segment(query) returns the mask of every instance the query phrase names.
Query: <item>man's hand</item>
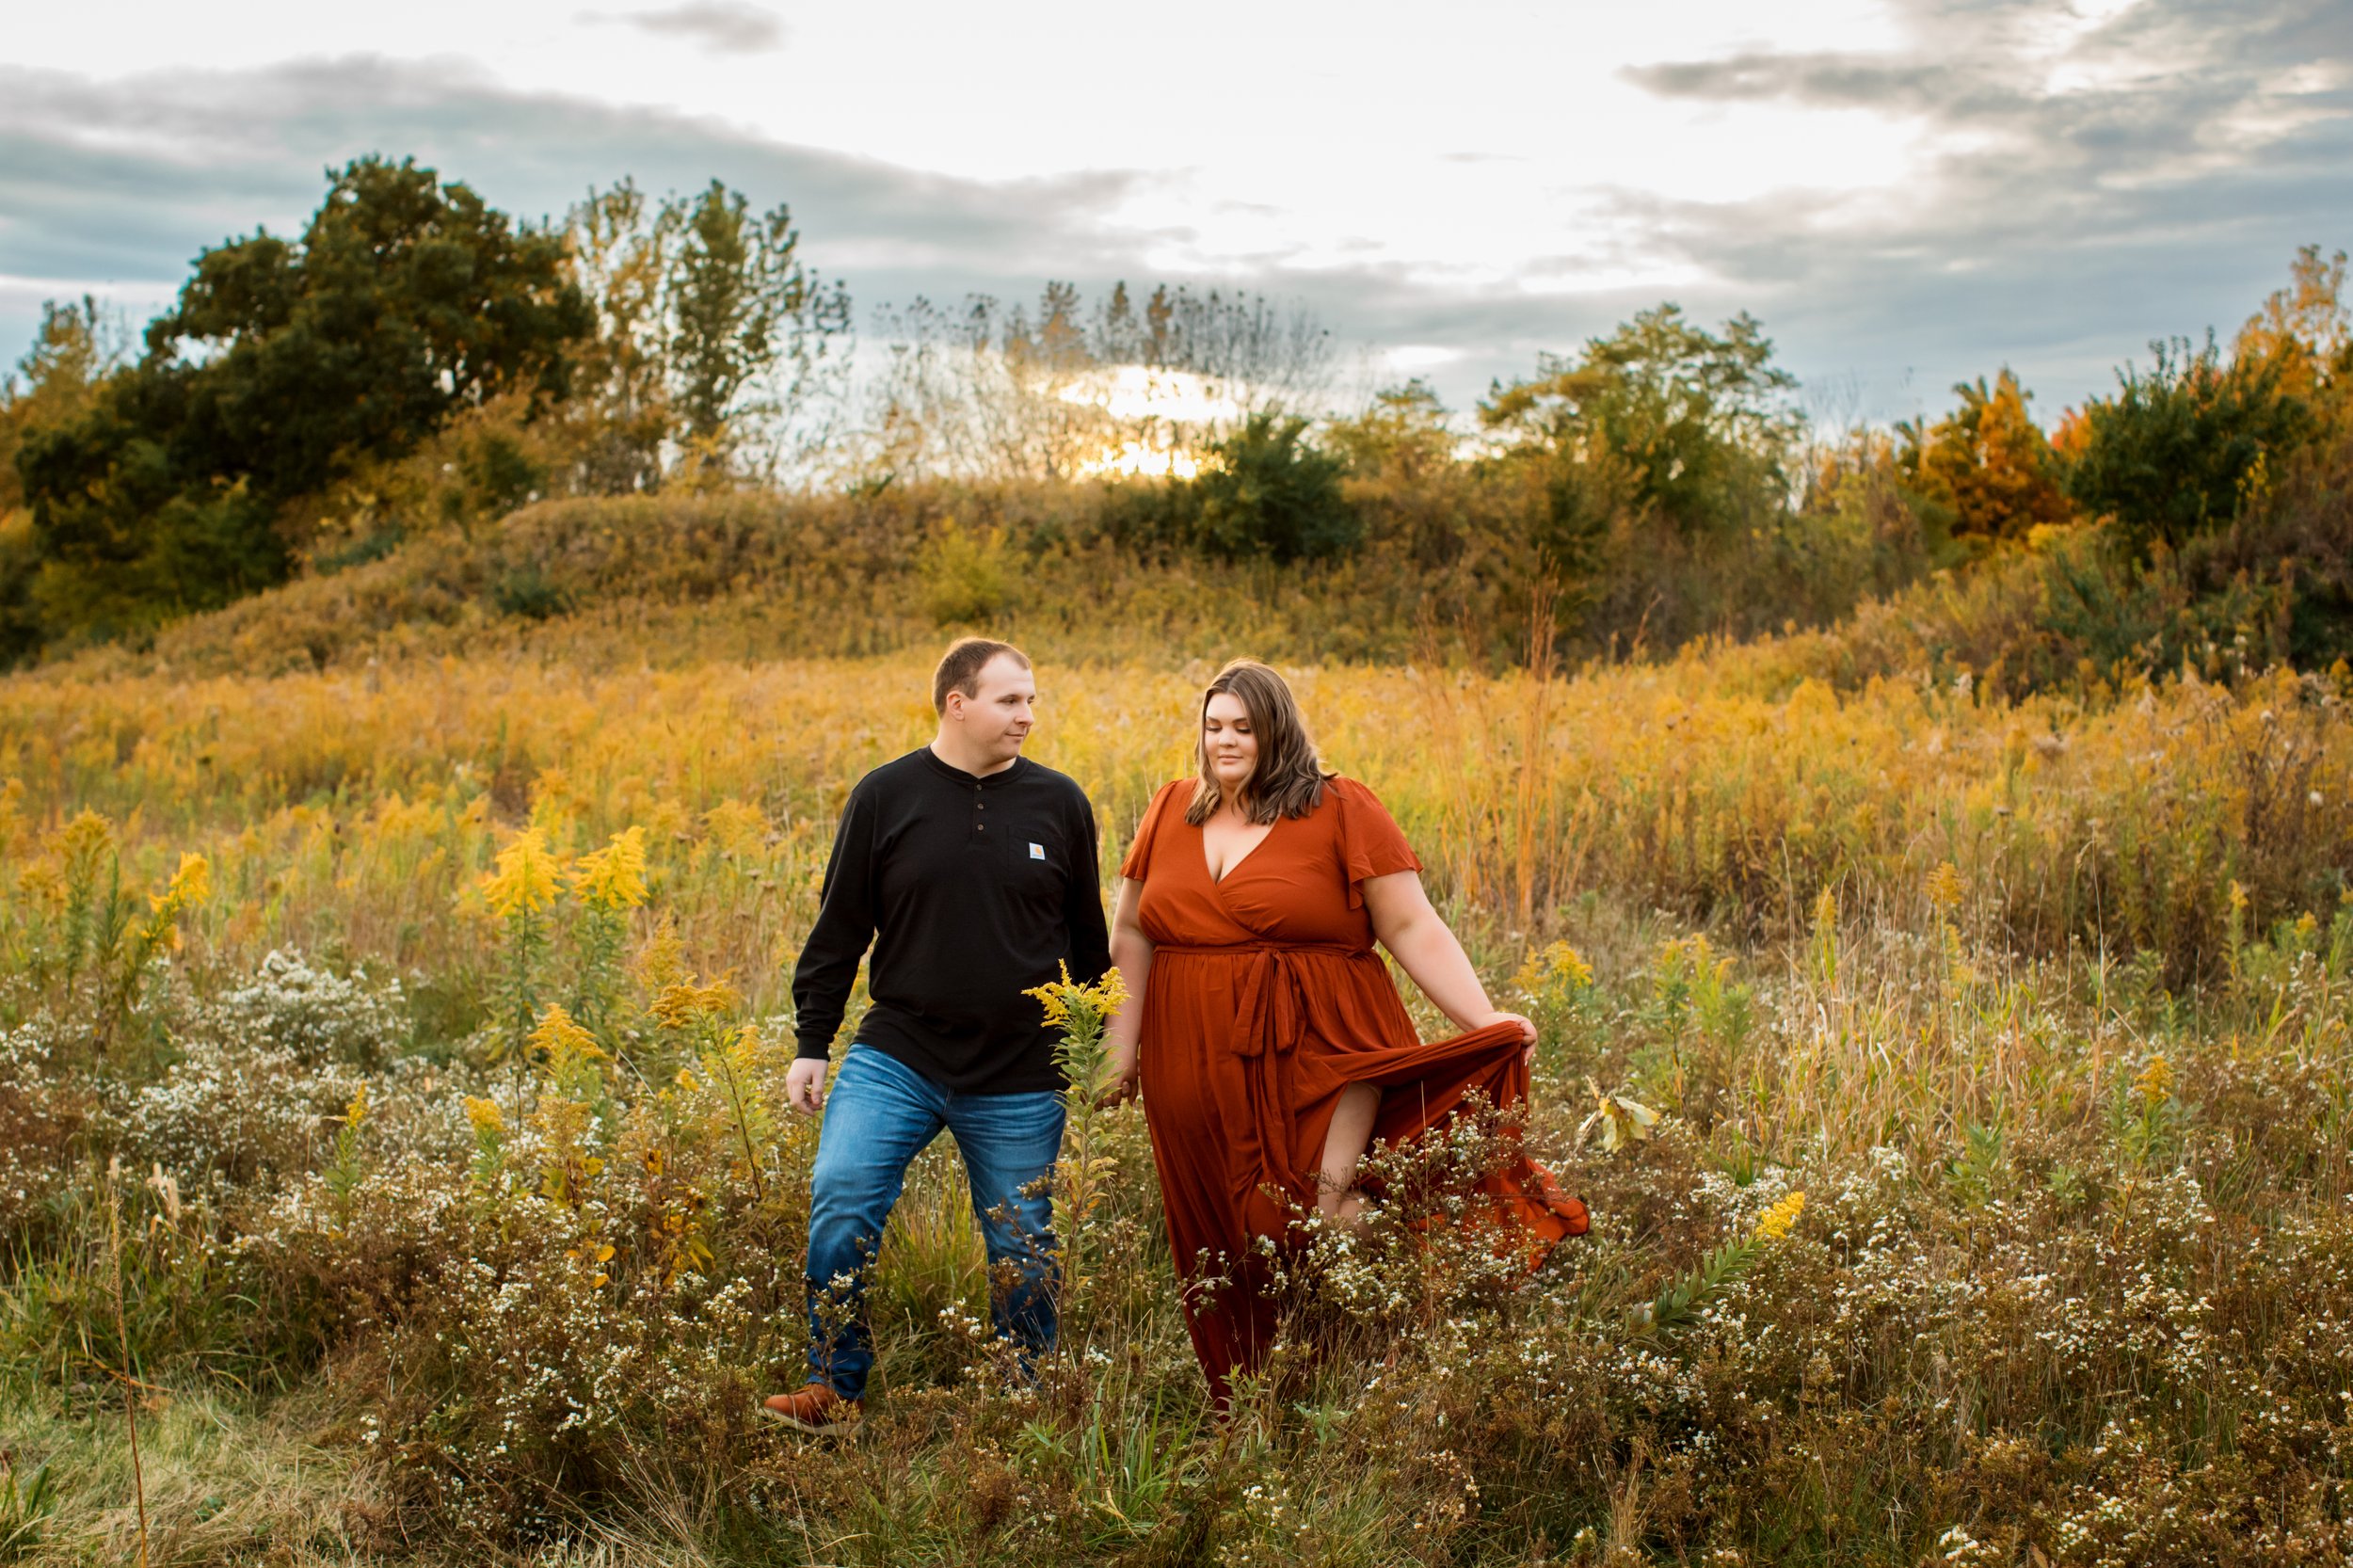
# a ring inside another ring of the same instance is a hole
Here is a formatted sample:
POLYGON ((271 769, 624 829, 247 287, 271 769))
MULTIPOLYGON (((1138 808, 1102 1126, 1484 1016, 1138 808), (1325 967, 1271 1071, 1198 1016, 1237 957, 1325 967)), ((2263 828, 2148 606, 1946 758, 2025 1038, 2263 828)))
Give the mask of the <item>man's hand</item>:
POLYGON ((828 1063, 826 1059, 800 1057, 794 1060, 788 1071, 786 1081, 788 1101, 802 1113, 814 1115, 821 1112, 824 1102, 828 1063))

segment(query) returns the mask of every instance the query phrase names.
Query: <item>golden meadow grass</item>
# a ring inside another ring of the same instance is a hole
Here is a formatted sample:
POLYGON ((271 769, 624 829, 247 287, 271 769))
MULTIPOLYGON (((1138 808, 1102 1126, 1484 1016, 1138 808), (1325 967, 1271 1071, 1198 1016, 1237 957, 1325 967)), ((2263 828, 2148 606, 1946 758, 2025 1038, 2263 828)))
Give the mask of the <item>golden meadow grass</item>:
MULTIPOLYGON (((2249 891, 2255 925, 2314 907, 2353 820, 2340 678, 2273 676, 2233 691, 2189 683, 2137 690, 2089 713, 2066 696, 1982 703, 1966 690, 1882 680, 1848 695, 1797 675, 1770 646, 1562 680, 1370 666, 1293 670, 1329 761, 1376 787, 1464 905, 1526 924, 1564 896, 1597 886, 1781 935, 1801 926, 1823 887, 1913 908, 1931 871, 1949 862, 1968 891, 1966 915, 2032 950, 2057 951, 2070 936, 2159 952, 2180 975, 2219 958, 2233 881, 2249 891)), ((0 778, 13 779, 0 826, 12 864, 37 860, 65 816, 87 808, 112 818, 147 877, 196 852, 211 859, 221 893, 193 923, 202 940, 237 952, 336 942, 403 964, 438 961, 469 940, 444 918, 453 897, 526 821, 542 826, 558 855, 584 852, 632 824, 648 830, 650 866, 691 947, 766 1000, 808 918, 833 815, 857 776, 929 734, 926 660, 904 657, 637 671, 504 660, 425 660, 363 672, 247 680, 14 680, 0 709, 0 778)), ((1155 784, 1184 770, 1201 669, 1048 667, 1035 756, 1077 776, 1096 802, 1112 858, 1155 784)))
MULTIPOLYGON (((1311 1328, 1233 1426, 1209 1422, 1174 1306, 1140 1119, 1122 1111, 1088 1127, 1085 1288, 1067 1304, 1066 1356, 1033 1393, 1002 1386, 963 1184, 944 1146, 918 1162, 877 1282, 882 1398, 858 1445, 806 1450, 754 1427, 749 1404, 797 1373, 798 1235, 813 1129, 781 1109, 786 969, 812 914, 833 816, 856 776, 929 733, 925 657, 640 667, 621 637, 584 654, 439 657, 266 679, 65 670, 0 685, 0 835, 8 896, 0 1351, 10 1378, 0 1521, 45 1560, 128 1556, 119 1368, 137 1368, 158 1560, 1708 1562, 2170 1562, 2334 1560, 2353 1346, 2345 1055, 2353 920, 2340 909, 2353 750, 2340 674, 2008 701, 1947 678, 1832 689, 1808 638, 1556 678, 1391 665, 1290 669, 1330 762, 1372 784, 1406 825, 1493 985, 1545 1030, 1532 1138, 1595 1209, 1596 1230, 1524 1290, 1488 1254, 1401 1225, 1321 1249, 1295 1280, 1311 1328), (277 1509, 226 1506, 257 1464, 303 1464, 277 1509), (111 1196, 134 1238, 118 1261, 90 1228, 111 1196), (234 1452, 208 1446, 186 1409, 254 1434, 234 1452), (119 845, 122 885, 92 880, 119 845)), ((1036 756, 1078 776, 1098 806, 1109 868, 1156 783, 1184 770, 1202 667, 1045 664, 1036 756)), ((1471 1128, 1448 1146, 1398 1153, 1400 1189, 1432 1193, 1487 1156, 1471 1128)))

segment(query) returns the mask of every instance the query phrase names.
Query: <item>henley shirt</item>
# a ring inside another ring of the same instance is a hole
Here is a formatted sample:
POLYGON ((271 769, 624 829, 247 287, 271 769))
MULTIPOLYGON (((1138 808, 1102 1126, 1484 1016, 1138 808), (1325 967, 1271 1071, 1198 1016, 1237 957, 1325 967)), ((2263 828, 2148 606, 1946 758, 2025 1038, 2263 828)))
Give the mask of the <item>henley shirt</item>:
POLYGON ((868 985, 872 1003, 855 1036, 949 1090, 982 1094, 1052 1091, 1064 1087, 1039 1001, 1022 992, 1057 979, 1065 961, 1075 981, 1094 982, 1110 968, 1094 812, 1082 789, 1067 776, 1023 758, 985 777, 954 769, 925 746, 872 771, 851 791, 822 885, 820 912, 792 974, 799 1057, 826 1059, 842 1021, 861 957, 872 942, 868 985))

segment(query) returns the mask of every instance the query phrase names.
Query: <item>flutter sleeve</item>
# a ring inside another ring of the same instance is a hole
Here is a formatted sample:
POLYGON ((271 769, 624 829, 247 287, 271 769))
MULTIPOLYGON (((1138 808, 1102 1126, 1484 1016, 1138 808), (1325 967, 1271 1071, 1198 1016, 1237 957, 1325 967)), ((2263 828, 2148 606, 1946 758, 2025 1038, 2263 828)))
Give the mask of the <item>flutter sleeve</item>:
POLYGON ((1162 823, 1173 811, 1181 813, 1181 807, 1174 805, 1187 780, 1176 780, 1162 786, 1148 805, 1138 825, 1128 852, 1119 868, 1120 877, 1141 882, 1145 879, 1155 842, 1162 823))
POLYGON ((1338 811, 1339 852, 1343 862, 1349 907, 1363 907, 1362 883, 1366 878, 1424 868, 1402 832, 1370 789, 1352 779, 1336 776, 1327 786, 1332 807, 1338 811))

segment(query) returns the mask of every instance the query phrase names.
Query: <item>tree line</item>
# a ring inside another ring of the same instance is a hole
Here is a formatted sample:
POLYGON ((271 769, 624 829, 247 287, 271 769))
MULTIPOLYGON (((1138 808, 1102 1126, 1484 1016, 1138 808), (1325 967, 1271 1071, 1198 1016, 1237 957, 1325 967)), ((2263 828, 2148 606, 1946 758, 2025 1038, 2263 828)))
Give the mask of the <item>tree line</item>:
POLYGON ((1936 569, 2093 525, 2135 571, 2278 509, 2280 488, 2345 445, 2353 366, 2343 294, 2345 259, 2311 247, 2233 342, 2173 340, 2046 432, 2009 370, 1956 387, 1957 406, 1936 419, 1829 432, 1809 424, 1760 324, 1743 313, 1710 328, 1664 303, 1451 411, 1420 381, 1384 389, 1353 412, 1330 409, 1337 345, 1311 312, 1247 293, 1118 285, 1098 300, 1054 281, 1033 302, 917 300, 874 312, 861 346, 847 288, 807 264, 788 206, 760 211, 724 184, 654 198, 627 181, 589 195, 559 223, 520 222, 414 162, 367 157, 343 168, 297 238, 259 232, 201 252, 176 301, 136 338, 90 300, 54 304, 0 400, 0 660, 152 629, 307 571, 337 570, 428 529, 480 525, 538 497, 770 487, 883 494, 1014 481, 1100 487, 1099 525, 1132 550, 1336 563, 1374 551, 1427 570, 1484 554, 1497 572, 1548 585, 1568 633, 1663 645, 1701 631, 1745 629, 1692 584, 1750 580, 1769 556, 1785 588, 1765 607, 1815 621, 1936 569))

